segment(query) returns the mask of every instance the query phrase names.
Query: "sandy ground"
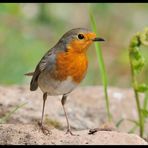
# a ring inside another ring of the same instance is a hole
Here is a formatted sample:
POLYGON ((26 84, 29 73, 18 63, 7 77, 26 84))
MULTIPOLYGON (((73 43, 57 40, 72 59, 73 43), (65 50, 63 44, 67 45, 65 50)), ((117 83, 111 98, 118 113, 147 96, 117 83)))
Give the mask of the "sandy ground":
POLYGON ((141 145, 147 145, 148 143, 146 142, 138 136, 133 134, 122 133, 113 131, 101 131, 96 133, 92 135, 89 135, 87 130, 77 131, 74 132, 79 136, 71 136, 70 134, 66 134, 62 131, 56 129, 52 129, 51 132, 53 132, 49 135, 45 135, 39 130, 38 126, 29 124, 17 124, 19 125, 11 124, 2 124, 4 125, 0 125, 0 144, 15 144, 34 145, 50 145, 80 145, 84 144, 88 145, 90 144, 97 145, 101 144, 106 145, 121 145, 119 144, 126 145, 134 145, 132 144, 141 145))
MULTIPOLYGON (((126 134, 133 128, 134 124, 126 119, 137 119, 136 105, 135 103, 133 91, 130 89, 123 89, 110 87, 108 91, 109 95, 110 103, 110 109, 112 114, 113 120, 112 124, 108 124, 105 104, 105 100, 103 92, 103 87, 99 86, 79 87, 72 92, 69 96, 65 106, 67 111, 70 123, 73 131, 77 132, 81 135, 82 134, 84 136, 79 136, 79 138, 74 138, 73 136, 69 136, 64 134, 66 130, 66 122, 64 114, 60 100, 61 100, 61 96, 49 96, 46 103, 44 123, 53 130, 52 133, 53 133, 52 137, 54 141, 53 144, 85 144, 85 139, 87 144, 101 144, 102 140, 102 144, 138 144, 135 140, 131 140, 129 143, 128 136, 135 139, 135 136, 141 140, 141 144, 144 144, 142 139, 137 136, 138 134, 138 129, 134 132, 136 135, 130 134, 126 134), (116 127, 115 131, 101 131, 96 134, 91 142, 92 137, 88 135, 88 130, 94 128, 99 127, 103 127, 103 125, 107 125, 111 127, 116 127), (54 136, 63 136, 63 141, 67 139, 68 141, 60 143, 59 139, 54 140, 54 136), (119 127, 114 126, 122 119, 124 119, 119 127), (100 142, 100 137, 104 138, 104 141, 102 139, 100 142), (105 138, 107 136, 110 142, 105 138), (68 139, 64 136, 70 137, 68 139), (76 139, 80 142, 77 143, 76 139)), ((19 105, 26 103, 23 107, 20 108, 15 112, 6 120, 5 124, 1 124, 1 131, 5 136, 1 138, 0 144, 32 144, 33 141, 29 143, 20 142, 17 138, 25 135, 21 133, 27 133, 34 137, 38 132, 39 136, 35 136, 34 141, 36 141, 36 144, 52 144, 51 141, 47 142, 46 139, 49 141, 49 137, 43 138, 43 142, 39 142, 38 138, 41 138, 43 136, 41 132, 37 131, 30 133, 35 127, 34 127, 41 118, 42 102, 42 93, 39 89, 34 92, 29 92, 29 86, 0 86, 0 115, 1 119, 9 112, 19 105), (11 137, 10 140, 5 140, 7 136, 11 137), (21 130, 20 134, 15 131, 19 131, 21 130), (14 137, 17 137, 16 141, 14 137)), ((145 130, 148 131, 148 125, 146 122, 146 126, 145 130)), ((141 100, 143 100, 143 96, 141 94, 141 100)), ((148 134, 146 131, 145 136, 148 136, 148 134)))

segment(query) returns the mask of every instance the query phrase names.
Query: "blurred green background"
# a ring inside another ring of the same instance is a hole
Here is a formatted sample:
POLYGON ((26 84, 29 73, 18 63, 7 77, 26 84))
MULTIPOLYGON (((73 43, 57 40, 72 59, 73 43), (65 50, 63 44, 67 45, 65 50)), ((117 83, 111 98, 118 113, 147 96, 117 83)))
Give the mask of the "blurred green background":
MULTIPOLYGON (((148 24, 148 4, 144 3, 124 3, 120 4, 116 3, 93 3, 95 4, 87 3, 83 4, 83 3, 45 3, 47 4, 37 3, 13 3, 9 4, 1 3, 0 6, 0 85, 19 84, 29 84, 31 77, 24 77, 24 73, 33 71, 36 65, 47 50, 54 46, 56 43, 65 32, 73 28, 81 27, 90 28, 89 9, 91 8, 96 19, 98 31, 99 35, 107 41, 101 44, 102 50, 108 76, 109 85, 113 86, 126 87, 130 87, 130 73, 128 55, 128 46, 130 38, 138 31, 142 31, 148 24)), ((100 85, 102 84, 98 66, 96 52, 93 44, 88 51, 89 65, 88 72, 84 80, 80 85, 100 85)), ((148 74, 148 49, 143 47, 142 51, 146 59, 146 65, 139 79, 142 81, 148 81, 147 72, 148 74)))

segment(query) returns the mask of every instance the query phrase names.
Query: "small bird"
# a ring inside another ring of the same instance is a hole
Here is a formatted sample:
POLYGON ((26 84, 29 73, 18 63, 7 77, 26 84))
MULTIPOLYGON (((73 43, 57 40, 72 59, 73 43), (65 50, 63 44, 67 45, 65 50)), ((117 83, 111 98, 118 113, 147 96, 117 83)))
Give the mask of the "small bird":
POLYGON ((46 100, 48 95, 52 96, 61 95, 62 95, 61 103, 63 108, 67 123, 67 132, 65 133, 71 133, 69 134, 74 135, 71 130, 68 118, 67 113, 64 106, 68 95, 75 89, 84 78, 87 70, 88 64, 87 56, 86 53, 88 48, 93 42, 98 41, 104 41, 104 39, 97 37, 96 38, 96 34, 87 29, 83 28, 77 28, 69 31, 64 34, 54 47, 51 48, 42 58, 36 67, 34 72, 28 73, 24 75, 32 76, 32 78, 30 84, 30 89, 31 91, 35 91, 39 86, 43 94, 43 104, 41 122, 39 122, 39 125, 44 134, 46 134, 48 130, 43 126, 43 122, 45 103, 46 100))

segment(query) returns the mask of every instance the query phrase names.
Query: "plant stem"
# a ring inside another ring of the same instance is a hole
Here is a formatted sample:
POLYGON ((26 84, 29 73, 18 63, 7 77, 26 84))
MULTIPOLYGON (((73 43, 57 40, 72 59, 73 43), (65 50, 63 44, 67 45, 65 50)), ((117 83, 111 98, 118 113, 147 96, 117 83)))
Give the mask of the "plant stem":
POLYGON ((139 97, 138 92, 134 89, 135 96, 136 100, 137 107, 139 119, 140 131, 140 136, 143 137, 144 127, 144 122, 143 117, 140 106, 139 97))
MULTIPOLYGON (((104 88, 104 92, 106 101, 106 105, 107 111, 108 121, 111 121, 112 119, 112 117, 110 111, 109 100, 107 90, 108 83, 107 80, 107 76, 105 68, 104 59, 103 61, 102 51, 99 43, 95 43, 96 52, 98 57, 97 60, 98 58, 98 62, 100 69, 101 75, 104 88)), ((97 35, 97 32, 96 23, 94 18, 90 10, 90 15, 91 25, 93 30, 97 35)))
POLYGON ((109 100, 107 90, 107 85, 104 89, 105 96, 106 100, 106 105, 107 109, 108 119, 110 122, 112 119, 112 117, 110 111, 109 100))
MULTIPOLYGON (((144 127, 144 122, 143 117, 140 106, 139 96, 137 90, 136 91, 137 86, 136 75, 135 77, 133 65, 131 59, 131 57, 130 59, 131 72, 132 80, 133 88, 136 100, 137 109, 138 113, 139 122, 140 130, 140 136, 143 137, 144 127)), ((130 58, 130 54, 129 56, 130 58)))
POLYGON ((106 106, 108 118, 108 121, 111 121, 112 119, 110 111, 109 100, 107 90, 107 84, 108 86, 106 71, 105 72, 105 67, 104 63, 101 49, 98 43, 95 43, 96 51, 98 56, 97 60, 98 59, 99 66, 101 70, 100 69, 101 73, 102 79, 104 87, 104 91, 106 102, 106 106))
POLYGON ((148 90, 145 94, 144 102, 143 105, 143 109, 147 110, 148 108, 148 90))

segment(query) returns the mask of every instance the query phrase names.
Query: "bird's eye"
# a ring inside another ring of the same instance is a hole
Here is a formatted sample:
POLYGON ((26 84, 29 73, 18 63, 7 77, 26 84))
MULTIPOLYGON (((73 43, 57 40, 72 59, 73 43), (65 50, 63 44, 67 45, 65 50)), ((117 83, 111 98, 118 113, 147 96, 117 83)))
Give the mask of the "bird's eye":
POLYGON ((84 35, 82 34, 78 34, 78 38, 80 39, 84 39, 84 35))

